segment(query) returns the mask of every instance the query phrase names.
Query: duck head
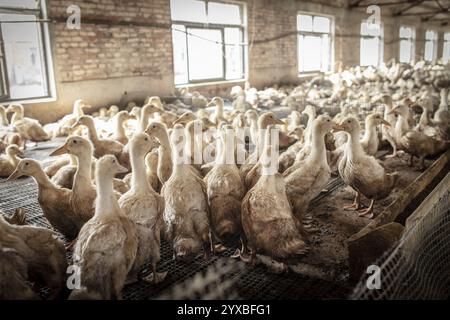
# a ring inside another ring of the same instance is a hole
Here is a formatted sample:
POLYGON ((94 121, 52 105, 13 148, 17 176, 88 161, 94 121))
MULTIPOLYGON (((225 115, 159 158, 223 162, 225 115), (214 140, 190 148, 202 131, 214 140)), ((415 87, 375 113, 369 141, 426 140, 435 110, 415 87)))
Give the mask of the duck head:
POLYGON ((112 179, 115 175, 122 173, 126 173, 130 170, 120 165, 117 159, 114 155, 106 155, 102 157, 97 161, 96 170, 96 176, 107 177, 112 179))
POLYGON ((184 125, 191 121, 193 121, 197 119, 196 115, 192 112, 190 111, 188 111, 184 113, 173 123, 174 125, 178 124, 182 124, 184 125))
POLYGON ((160 140, 164 137, 167 136, 167 129, 165 125, 159 122, 154 121, 154 122, 149 123, 145 131, 148 135, 156 138, 160 140))
POLYGON ((249 110, 245 112, 244 116, 247 123, 247 124, 251 124, 252 121, 257 121, 258 119, 258 113, 254 110, 249 110))
POLYGON ((207 107, 210 107, 216 105, 214 106, 222 107, 224 106, 224 102, 222 98, 220 97, 214 97, 207 105, 207 107))
POLYGON ((378 113, 374 113, 369 115, 368 115, 366 119, 366 123, 369 125, 377 126, 382 124, 388 126, 388 127, 391 126, 390 123, 385 120, 384 119, 382 114, 378 113))
POLYGON ((137 151, 141 151, 138 153, 142 154, 146 154, 148 153, 155 148, 157 148, 159 145, 155 138, 145 133, 138 133, 134 135, 130 141, 131 147, 132 152, 136 150, 137 151))
POLYGON ((360 129, 360 125, 358 120, 354 117, 350 116, 341 121, 341 122, 342 123, 333 125, 333 129, 336 131, 344 131, 350 134, 352 134, 359 133, 360 129))
POLYGON ((16 168, 12 174, 7 178, 7 181, 10 181, 15 180, 23 176, 33 176, 38 172, 42 170, 40 164, 36 160, 30 159, 23 159, 21 160, 20 160, 16 168))
POLYGON ((82 137, 78 136, 72 136, 67 138, 65 144, 51 153, 50 156, 58 156, 64 154, 69 154, 74 155, 80 157, 90 157, 93 151, 93 147, 92 143, 88 140, 82 137))
POLYGON ((153 97, 149 97, 147 103, 145 104, 152 104, 156 106, 158 108, 162 110, 163 110, 163 105, 161 100, 159 96, 151 96, 153 97))
POLYGON ((75 123, 73 124, 71 128, 74 129, 78 127, 78 126, 95 127, 94 122, 94 118, 93 120, 92 116, 86 115, 82 115, 84 116, 79 117, 75 123))
POLYGON ((263 114, 258 118, 258 126, 260 129, 264 129, 268 127, 270 125, 285 125, 285 123, 276 117, 274 113, 272 112, 268 112, 263 114))

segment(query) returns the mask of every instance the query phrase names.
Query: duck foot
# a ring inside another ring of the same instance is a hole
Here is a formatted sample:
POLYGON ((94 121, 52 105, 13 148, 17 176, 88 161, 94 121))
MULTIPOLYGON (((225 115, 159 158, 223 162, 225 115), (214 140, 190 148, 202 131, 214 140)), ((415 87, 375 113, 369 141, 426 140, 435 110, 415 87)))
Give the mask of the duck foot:
POLYGON ((343 206, 343 209, 346 211, 357 211, 363 208, 363 206, 361 204, 357 203, 352 203, 351 205, 347 205, 343 206))
POLYGON ((371 202, 368 208, 365 210, 360 211, 359 216, 371 219, 373 218, 373 205, 374 201, 372 199, 371 202))
POLYGON ((27 224, 26 220, 26 216, 25 211, 23 208, 17 208, 14 213, 11 217, 5 217, 5 219, 8 223, 20 226, 25 225, 27 224))
POLYGON ((228 248, 222 244, 218 244, 214 245, 214 252, 215 254, 219 254, 225 252, 228 248))
POLYGON ((142 280, 148 283, 155 284, 161 283, 166 277, 168 273, 168 272, 153 272, 147 276, 142 278, 142 280))
POLYGON ((240 249, 236 249, 234 253, 230 257, 234 259, 237 259, 241 257, 241 251, 240 249))

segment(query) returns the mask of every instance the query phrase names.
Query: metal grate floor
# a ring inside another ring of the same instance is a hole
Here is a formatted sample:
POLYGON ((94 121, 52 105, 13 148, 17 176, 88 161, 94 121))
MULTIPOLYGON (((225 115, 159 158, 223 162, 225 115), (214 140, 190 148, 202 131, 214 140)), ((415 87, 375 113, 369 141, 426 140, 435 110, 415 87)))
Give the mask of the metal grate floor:
MULTIPOLYGON (((234 289, 241 299, 260 299, 264 300, 275 299, 344 299, 351 293, 352 288, 350 284, 344 281, 338 282, 331 282, 304 276, 291 272, 283 274, 268 273, 266 268, 259 265, 255 267, 245 266, 236 273, 228 274, 226 278, 235 280, 234 289)), ((168 291, 174 286, 182 283, 200 273, 204 272, 221 258, 229 259, 235 249, 230 249, 223 253, 212 257, 207 262, 201 256, 189 263, 183 263, 172 260, 172 251, 170 245, 164 241, 161 248, 161 261, 158 268, 160 272, 167 271, 168 275, 162 283, 155 285, 142 281, 126 286, 123 293, 123 298, 133 300, 154 299, 168 291)), ((32 178, 24 178, 16 181, 8 182, 4 179, 0 179, 0 209, 9 215, 13 213, 14 209, 21 207, 26 210, 28 224, 49 228, 51 227, 45 218, 37 201, 37 187, 32 178)), ((40 144, 38 149, 27 150, 25 156, 47 162, 50 160, 45 156, 59 144, 54 141, 45 144, 40 144)), ((42 297, 46 298, 46 291, 44 288, 41 292, 42 297)), ((150 270, 143 270, 144 275, 148 274, 150 270)), ((68 259, 72 257, 69 252, 68 259)))

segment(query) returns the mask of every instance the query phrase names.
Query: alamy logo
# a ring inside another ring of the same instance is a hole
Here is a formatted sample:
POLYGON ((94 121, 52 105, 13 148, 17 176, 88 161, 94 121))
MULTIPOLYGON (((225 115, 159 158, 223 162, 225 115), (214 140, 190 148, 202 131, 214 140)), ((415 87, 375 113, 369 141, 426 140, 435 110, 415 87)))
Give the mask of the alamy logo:
POLYGON ((66 25, 69 30, 80 30, 81 28, 81 10, 79 6, 75 5, 71 5, 66 9, 67 14, 70 14, 66 22, 66 25))
POLYGON ((368 5, 366 12, 371 15, 367 18, 367 24, 369 29, 377 29, 380 27, 381 19, 381 10, 379 6, 375 5, 370 5, 369 7, 368 5))
POLYGON ((366 286, 369 290, 380 289, 381 287, 381 270, 379 266, 375 265, 370 265, 367 269, 366 273, 370 275, 366 281, 366 286))

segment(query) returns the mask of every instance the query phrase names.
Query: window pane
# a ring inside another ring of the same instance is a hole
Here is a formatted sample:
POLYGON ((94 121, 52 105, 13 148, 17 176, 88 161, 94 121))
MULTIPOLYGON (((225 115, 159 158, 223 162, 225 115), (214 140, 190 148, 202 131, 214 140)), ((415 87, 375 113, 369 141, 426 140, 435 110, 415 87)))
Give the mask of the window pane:
POLYGON ((450 41, 446 41, 444 42, 443 51, 443 61, 444 63, 448 63, 450 60, 450 41))
POLYGON ((401 40, 400 43, 400 62, 407 63, 409 63, 411 60, 411 54, 412 44, 410 40, 401 40))
POLYGON ((362 24, 361 22, 361 35, 376 36, 380 36, 381 34, 381 26, 378 24, 368 24, 367 22, 363 22, 362 24))
POLYGON ((28 8, 37 9, 38 7, 38 1, 34 0, 0 0, 0 7, 10 7, 21 8, 25 8, 30 9, 28 8))
POLYGON ((403 38, 411 38, 412 36, 412 29, 408 27, 400 27, 400 37, 403 38))
POLYGON ((226 79, 230 80, 235 79, 239 79, 243 78, 243 49, 241 45, 238 45, 242 42, 241 37, 241 33, 240 29, 236 28, 225 28, 225 43, 228 45, 225 47, 226 53, 226 79), (231 46, 227 44, 236 44, 231 46))
POLYGON ((207 23, 206 14, 205 2, 196 0, 171 0, 171 12, 172 20, 187 21, 194 22, 207 23))
POLYGON ((322 41, 321 37, 317 36, 301 36, 299 43, 300 54, 299 59, 301 62, 302 67, 301 71, 307 72, 321 70, 321 65, 322 59, 320 54, 316 54, 321 51, 322 41))
POLYGON ((331 70, 330 61, 331 63, 330 54, 330 49, 331 41, 329 36, 328 35, 324 35, 322 38, 322 47, 321 51, 322 57, 322 71, 329 71, 331 70))
POLYGON ((425 50, 424 59, 427 61, 433 61, 434 59, 434 41, 431 41, 429 40, 425 42, 425 50))
POLYGON ((208 22, 212 23, 227 24, 241 24, 241 18, 240 9, 239 5, 210 2, 208 5, 208 22))
POLYGON ((448 32, 444 34, 444 41, 450 41, 450 32, 448 32))
POLYGON ((222 38, 222 34, 220 30, 204 29, 188 29, 188 32, 193 35, 188 35, 189 65, 189 74, 190 80, 214 79, 223 78, 223 65, 222 38))
POLYGON ((297 22, 298 30, 301 31, 312 31, 312 16, 308 15, 298 15, 297 22))
POLYGON ((379 49, 380 51, 379 43, 379 39, 377 38, 361 38, 361 44, 360 57, 361 65, 364 66, 368 66, 370 65, 377 66, 379 62, 379 49))
POLYGON ((433 31, 429 30, 431 31, 426 31, 426 37, 425 35, 426 40, 436 40, 437 38, 437 33, 433 31))
POLYGON ((188 83, 187 62, 186 34, 181 31, 185 31, 185 27, 182 25, 173 25, 172 28, 173 45, 174 63, 174 78, 175 84, 183 84, 188 83))
MULTIPOLYGON (((33 23, 2 23, 2 32, 4 44, 10 90, 10 97, 14 99, 48 96, 48 90, 46 80, 43 49, 41 45, 42 42, 40 37, 39 24, 33 23)), ((0 21, 28 20, 32 21, 36 20, 36 16, 13 14, 0 14, 0 21)))
POLYGON ((330 30, 330 19, 325 17, 321 17, 316 16, 314 19, 313 31, 318 32, 329 32, 330 30))

